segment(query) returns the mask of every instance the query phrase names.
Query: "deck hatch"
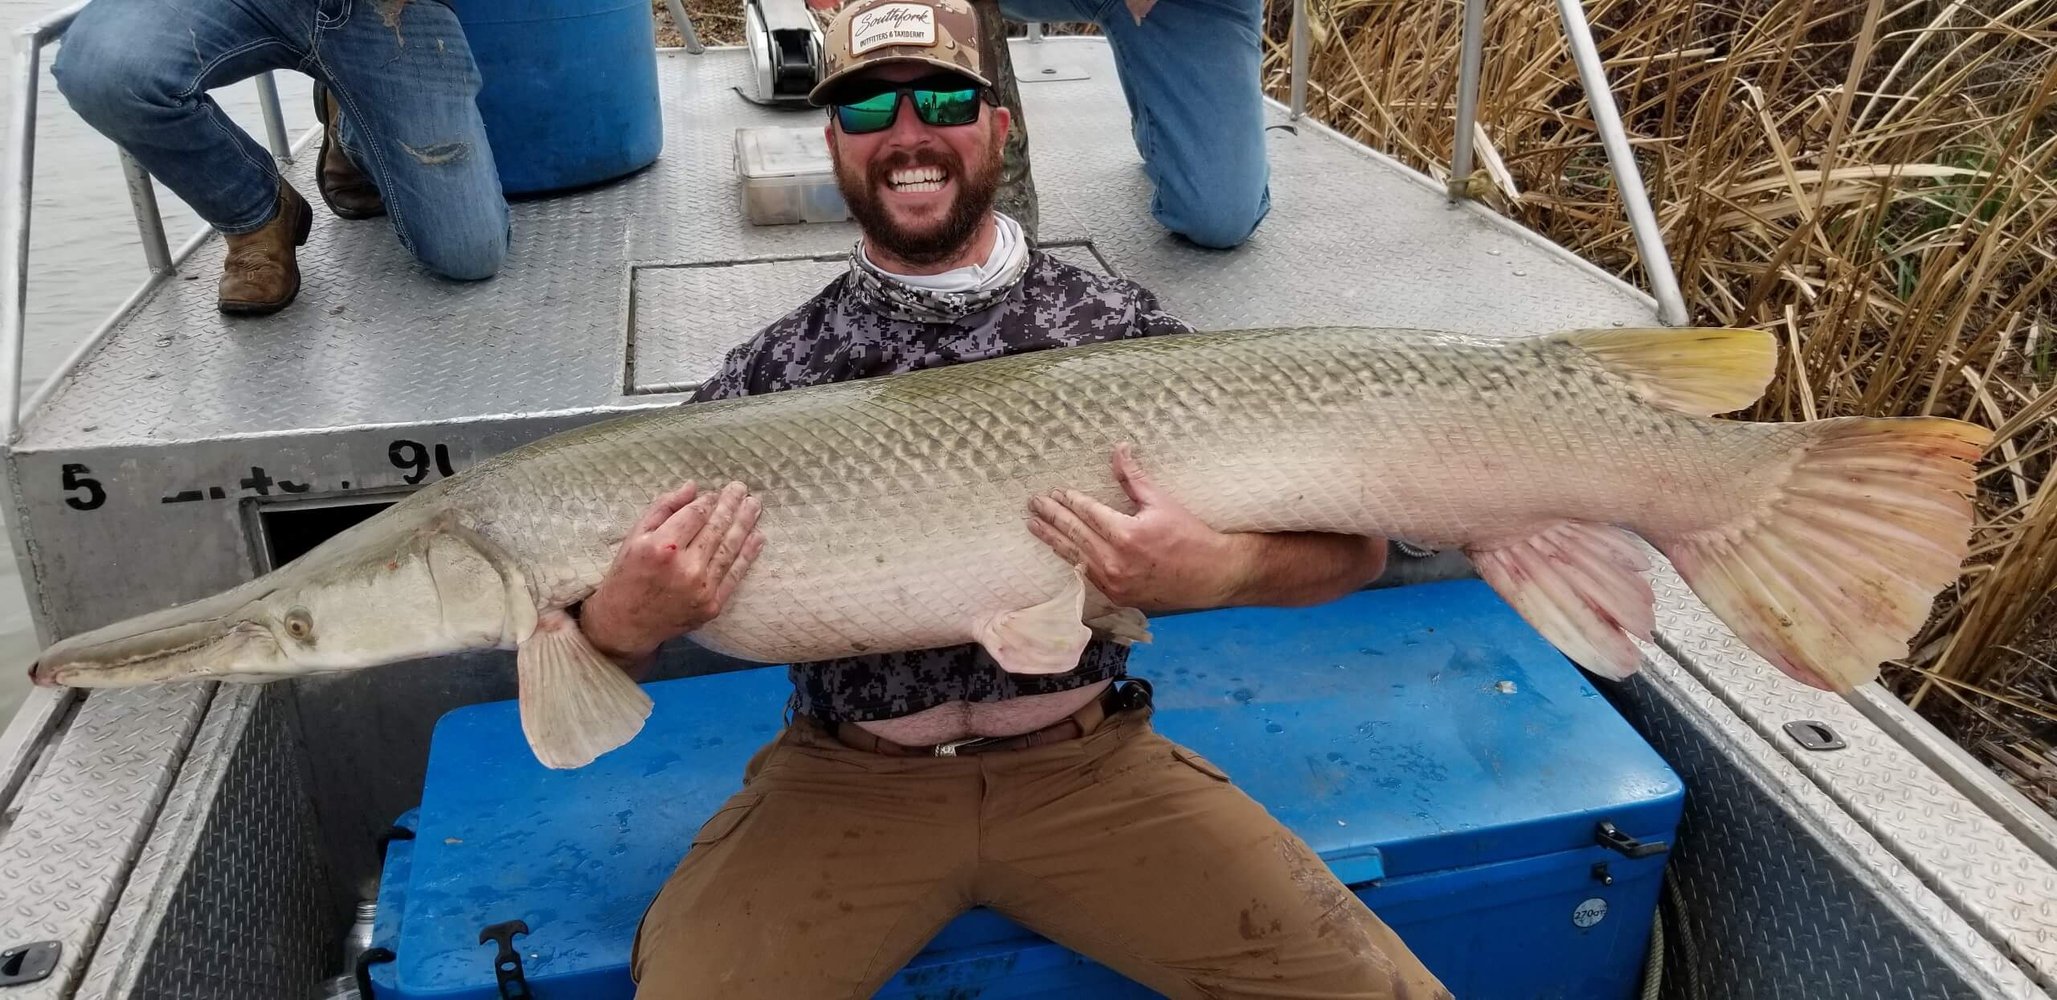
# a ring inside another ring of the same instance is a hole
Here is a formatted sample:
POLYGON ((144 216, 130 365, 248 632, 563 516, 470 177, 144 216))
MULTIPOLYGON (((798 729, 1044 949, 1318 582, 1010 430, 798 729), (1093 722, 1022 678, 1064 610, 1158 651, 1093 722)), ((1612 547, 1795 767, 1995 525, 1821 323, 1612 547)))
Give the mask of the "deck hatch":
MULTIPOLYGON (((629 395, 688 392, 717 370, 726 352, 817 293, 848 269, 847 255, 640 264, 631 268, 630 325, 623 379, 624 392, 629 395)), ((1056 257, 1099 274, 1111 273, 1088 242, 1066 242, 1045 246, 1056 257)))

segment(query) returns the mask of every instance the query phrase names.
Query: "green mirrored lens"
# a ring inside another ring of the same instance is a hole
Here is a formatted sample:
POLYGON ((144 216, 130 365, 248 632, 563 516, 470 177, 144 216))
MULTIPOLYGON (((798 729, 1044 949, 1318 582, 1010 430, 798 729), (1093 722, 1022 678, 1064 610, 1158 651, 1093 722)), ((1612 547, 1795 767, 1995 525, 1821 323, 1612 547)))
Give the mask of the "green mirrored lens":
POLYGON ((839 122, 844 131, 854 134, 882 130, 891 124, 899 98, 899 93, 890 91, 853 103, 837 105, 836 110, 839 122))
POLYGON ((976 120, 978 116, 978 93, 974 87, 954 90, 916 90, 912 93, 920 119, 932 125, 962 125, 976 120))

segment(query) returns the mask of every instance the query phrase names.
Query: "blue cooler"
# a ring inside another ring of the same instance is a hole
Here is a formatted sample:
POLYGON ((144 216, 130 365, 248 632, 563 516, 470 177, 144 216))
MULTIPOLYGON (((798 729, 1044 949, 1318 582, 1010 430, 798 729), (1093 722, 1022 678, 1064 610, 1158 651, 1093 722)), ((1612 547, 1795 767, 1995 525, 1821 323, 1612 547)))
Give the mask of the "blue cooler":
MULTIPOLYGON (((1462 581, 1359 593, 1315 609, 1230 609, 1156 618, 1156 642, 1135 648, 1130 671, 1155 683, 1158 730, 1213 760, 1320 854, 1460 998, 1626 1000, 1636 994, 1666 859, 1682 809, 1682 782, 1581 675, 1481 582, 1462 581)), ((482 929, 519 920, 520 974, 535 996, 626 1000, 634 992, 626 967, 636 925, 698 826, 739 786, 744 761, 777 731, 789 689, 782 666, 647 684, 656 707, 636 740, 583 769, 555 773, 534 762, 511 701, 451 711, 435 729, 421 805, 400 821, 417 837, 391 843, 380 886, 374 941, 398 957, 372 967, 377 1000, 493 1000, 497 944, 480 944, 482 929)), ((981 908, 953 921, 878 995, 888 997, 1153 996, 1103 967, 981 908)))
POLYGON ((663 125, 656 62, 654 27, 649 0, 448 0, 462 24, 482 81, 477 101, 505 196, 512 196, 586 186, 621 177, 654 162, 663 147, 663 125))

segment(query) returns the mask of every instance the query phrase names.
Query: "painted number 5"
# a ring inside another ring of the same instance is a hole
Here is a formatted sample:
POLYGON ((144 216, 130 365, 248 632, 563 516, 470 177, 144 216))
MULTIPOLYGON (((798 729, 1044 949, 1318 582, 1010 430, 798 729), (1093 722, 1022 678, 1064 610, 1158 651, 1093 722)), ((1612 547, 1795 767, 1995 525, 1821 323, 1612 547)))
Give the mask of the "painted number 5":
POLYGON ((76 510, 89 511, 101 507, 106 499, 105 491, 97 480, 87 476, 91 469, 82 464, 65 464, 62 468, 62 486, 66 492, 84 491, 83 496, 65 496, 66 505, 76 510))

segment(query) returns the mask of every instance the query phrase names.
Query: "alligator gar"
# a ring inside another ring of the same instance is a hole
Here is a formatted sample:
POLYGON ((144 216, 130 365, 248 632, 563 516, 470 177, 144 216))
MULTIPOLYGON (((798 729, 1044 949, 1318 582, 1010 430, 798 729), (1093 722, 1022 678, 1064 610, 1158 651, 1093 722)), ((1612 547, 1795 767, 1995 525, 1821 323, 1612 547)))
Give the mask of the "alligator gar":
POLYGON ((1767 662, 1807 685, 1841 691, 1874 677, 1882 660, 1902 656, 1938 592, 1958 578, 1973 522, 1973 470, 1991 433, 1945 418, 1838 418, 1786 424, 1715 418, 1751 405, 1774 374, 1778 343, 1762 330, 1576 330, 1507 340, 1411 329, 1314 328, 1191 334, 1072 347, 611 418, 509 450, 428 487, 282 567, 219 595, 102 627, 53 644, 32 670, 39 683, 99 688, 201 678, 266 680, 486 648, 514 648, 524 731, 541 762, 578 767, 635 736, 651 704, 636 684, 589 645, 563 610, 594 589, 626 531, 655 497, 691 480, 708 488, 740 480, 761 500, 765 548, 721 615, 691 639, 721 653, 768 664, 979 642, 1010 672, 1068 671, 1091 636, 1147 640, 1141 613, 1112 605, 1026 528, 1029 498, 1065 486, 1132 511, 1109 466, 1122 441, 1162 488, 1219 531, 1341 531, 1464 550, 1482 579, 1571 660, 1607 678, 1633 674, 1655 623, 1643 541, 1663 554, 1710 609, 1767 662))

